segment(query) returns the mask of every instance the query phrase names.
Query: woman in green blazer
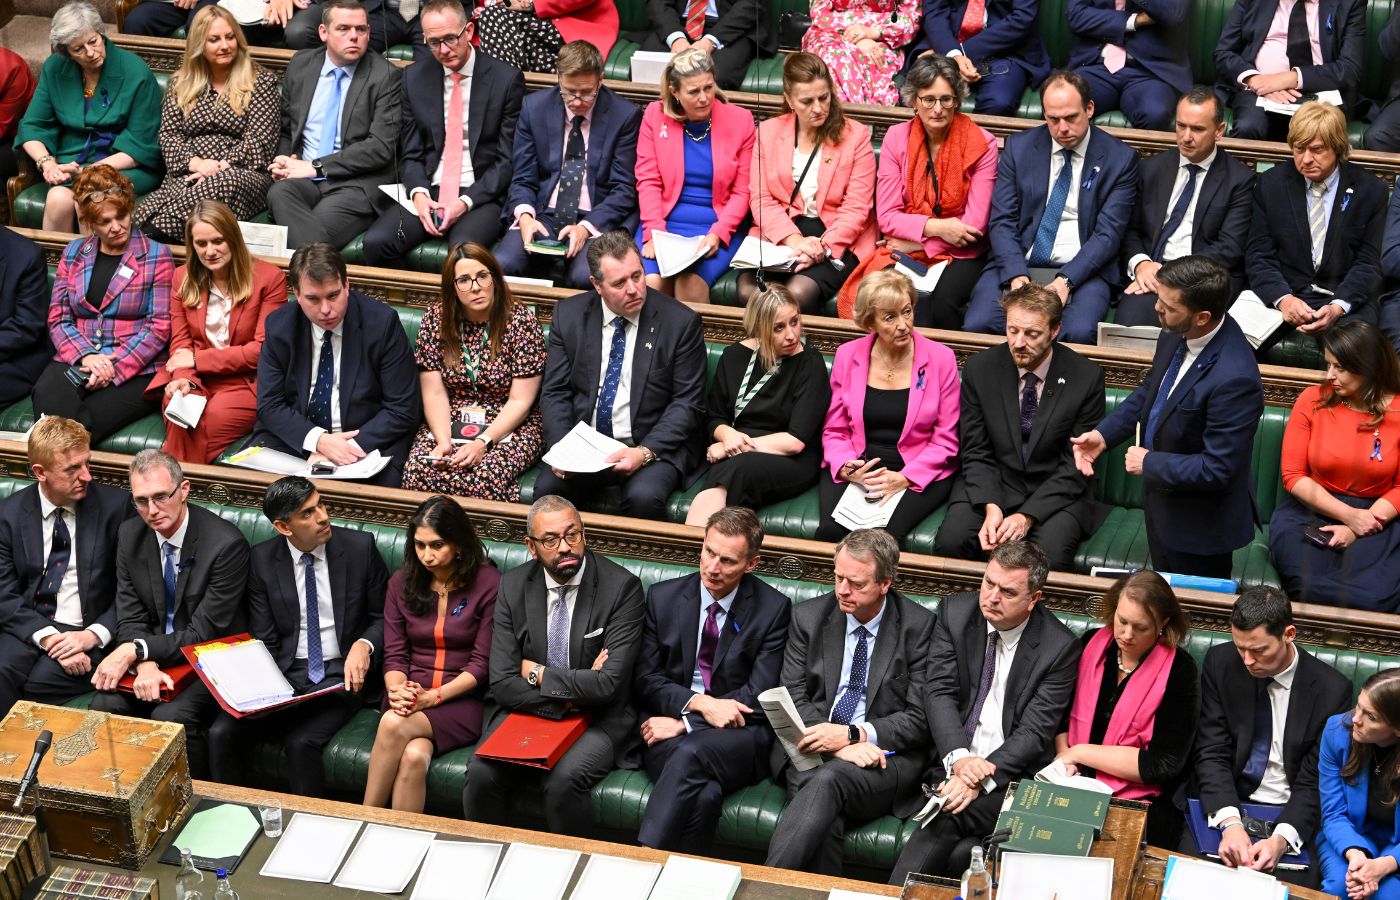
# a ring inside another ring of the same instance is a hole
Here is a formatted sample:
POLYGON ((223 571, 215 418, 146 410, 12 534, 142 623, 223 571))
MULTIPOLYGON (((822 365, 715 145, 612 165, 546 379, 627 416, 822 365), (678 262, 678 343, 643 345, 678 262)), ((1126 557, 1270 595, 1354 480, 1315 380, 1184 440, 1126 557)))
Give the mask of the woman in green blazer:
POLYGON ((161 90, 148 66, 134 54, 113 45, 104 35, 103 23, 95 7, 86 0, 74 0, 58 10, 51 20, 50 41, 54 53, 44 64, 37 89, 16 133, 16 143, 35 163, 48 187, 42 227, 49 230, 72 232, 78 228, 71 185, 81 168, 103 162, 120 170, 131 181, 138 196, 152 191, 160 181, 161 156, 157 136, 160 120, 161 90))

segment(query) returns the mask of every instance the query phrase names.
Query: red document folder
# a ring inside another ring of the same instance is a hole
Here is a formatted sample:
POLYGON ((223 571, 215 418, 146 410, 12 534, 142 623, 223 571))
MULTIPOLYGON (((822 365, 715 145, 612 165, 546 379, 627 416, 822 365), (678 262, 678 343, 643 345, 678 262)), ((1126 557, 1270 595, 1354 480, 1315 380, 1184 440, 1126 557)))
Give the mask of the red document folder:
POLYGON ((235 719, 260 716, 271 711, 281 709, 321 695, 345 690, 344 682, 306 693, 281 702, 262 707, 256 710, 240 711, 229 704, 197 664, 197 650, 210 644, 234 644, 252 640, 250 633, 243 633, 180 648, 192 671, 205 685, 223 710, 235 719))
MULTIPOLYGON (((169 702, 179 695, 187 686, 194 682, 196 675, 193 666, 187 662, 183 662, 160 667, 162 671, 173 681, 173 688, 167 689, 163 684, 160 690, 160 702, 169 702)), ((130 694, 134 694, 135 673, 128 673, 117 683, 117 690, 130 694)))
POLYGON ((571 713, 558 720, 548 719, 526 713, 513 712, 509 714, 497 729, 476 748, 476 755, 500 761, 516 763, 547 770, 551 769, 588 728, 588 719, 583 713, 571 713))

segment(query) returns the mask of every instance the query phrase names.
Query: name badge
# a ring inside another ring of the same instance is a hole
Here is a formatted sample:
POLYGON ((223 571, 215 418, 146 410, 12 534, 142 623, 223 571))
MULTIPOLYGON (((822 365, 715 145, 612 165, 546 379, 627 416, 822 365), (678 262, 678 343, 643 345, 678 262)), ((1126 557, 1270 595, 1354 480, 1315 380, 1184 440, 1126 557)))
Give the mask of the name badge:
POLYGON ((118 276, 122 278, 128 279, 134 276, 134 271, 126 265, 122 265, 117 272, 118 276))

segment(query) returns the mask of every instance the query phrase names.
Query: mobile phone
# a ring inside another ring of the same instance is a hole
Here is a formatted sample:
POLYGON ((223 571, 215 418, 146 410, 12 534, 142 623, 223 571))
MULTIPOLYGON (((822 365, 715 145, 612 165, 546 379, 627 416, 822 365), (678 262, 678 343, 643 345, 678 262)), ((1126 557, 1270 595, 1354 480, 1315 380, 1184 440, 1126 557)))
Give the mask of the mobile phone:
POLYGON ((336 466, 331 462, 324 460, 319 460, 311 464, 311 473, 315 475, 333 474, 336 470, 336 466))
POLYGON ((1323 530, 1320 525, 1315 524, 1308 527, 1303 534, 1304 539, 1310 543, 1322 548, 1330 548, 1331 535, 1323 530))
POLYGON ((64 373, 67 380, 76 387, 83 388, 87 386, 91 373, 86 367, 75 365, 69 367, 64 373))
POLYGON ((897 263, 914 272, 916 276, 922 278, 927 274, 929 268, 927 264, 918 261, 902 251, 898 250, 891 250, 891 256, 897 263))

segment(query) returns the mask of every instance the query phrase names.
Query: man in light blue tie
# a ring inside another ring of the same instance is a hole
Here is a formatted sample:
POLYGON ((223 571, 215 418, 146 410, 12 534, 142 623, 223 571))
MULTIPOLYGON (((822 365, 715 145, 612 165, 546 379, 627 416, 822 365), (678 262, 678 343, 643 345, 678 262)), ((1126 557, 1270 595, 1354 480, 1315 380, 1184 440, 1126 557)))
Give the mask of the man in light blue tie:
POLYGON ((238 528, 211 512, 188 503, 190 487, 176 459, 154 448, 136 454, 129 466, 132 500, 141 519, 128 519, 118 530, 116 609, 118 644, 96 669, 91 682, 99 692, 92 702, 92 709, 185 725, 191 773, 196 779, 209 777, 204 732, 217 707, 212 695, 197 678, 178 687, 166 670, 185 661, 180 648, 242 632, 246 621, 245 591, 250 548, 238 528), (136 677, 129 693, 118 690, 118 682, 134 667, 136 677))

